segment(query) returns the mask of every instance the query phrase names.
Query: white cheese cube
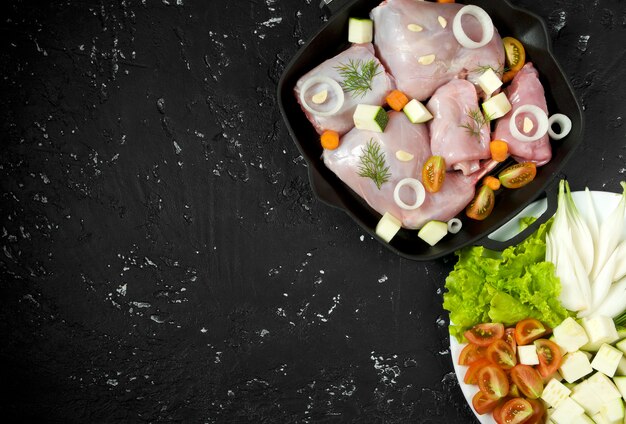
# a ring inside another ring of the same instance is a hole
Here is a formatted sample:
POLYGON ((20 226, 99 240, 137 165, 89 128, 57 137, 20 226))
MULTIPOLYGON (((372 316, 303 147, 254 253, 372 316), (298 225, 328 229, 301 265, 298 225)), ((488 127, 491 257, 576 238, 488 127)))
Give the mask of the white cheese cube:
POLYGON ((478 83, 486 95, 489 96, 499 88, 501 87, 503 83, 493 69, 489 68, 478 78, 478 83))
POLYGON ((600 372, 596 372, 594 375, 587 379, 587 382, 593 385, 593 389, 600 397, 604 402, 613 400, 622 397, 620 392, 612 381, 607 376, 600 372))
POLYGON ((589 339, 585 331, 585 329, 572 318, 570 316, 552 330, 555 343, 568 352, 574 352, 580 349, 584 345, 588 343, 589 339))
POLYGON ((552 415, 550 419, 556 424, 572 424, 579 416, 584 415, 584 409, 579 405, 575 401, 568 397, 564 399, 556 409, 552 415))
POLYGON ((525 365, 539 365, 539 360, 536 349, 535 344, 520 346, 517 347, 517 351, 519 360, 518 362, 525 365))
POLYGON ((590 415, 593 415, 599 412, 605 401, 597 394, 593 385, 586 380, 573 387, 571 398, 584 408, 585 412, 590 415))
POLYGON ((589 318, 583 318, 581 324, 585 330, 589 339, 589 343, 586 344, 580 349, 592 351, 597 351, 602 344, 605 343, 610 344, 618 340, 619 338, 614 322, 610 317, 602 316, 596 316, 589 318))
POLYGON ((548 383, 544 388, 542 393, 541 398, 546 402, 553 408, 557 408, 561 403, 564 399, 568 398, 572 391, 556 379, 551 379, 548 383))
POLYGON ((406 115, 412 123, 423 123, 433 119, 432 115, 424 105, 416 99, 413 99, 404 106, 403 110, 406 115))
POLYGON ((579 351, 575 352, 569 353, 563 357, 559 371, 563 377, 568 383, 572 383, 581 378, 593 372, 593 371, 588 358, 584 352, 579 351))
POLYGON ((601 347, 591 363, 592 368, 605 374, 610 377, 614 376, 620 361, 623 357, 623 353, 619 350, 605 343, 601 347))

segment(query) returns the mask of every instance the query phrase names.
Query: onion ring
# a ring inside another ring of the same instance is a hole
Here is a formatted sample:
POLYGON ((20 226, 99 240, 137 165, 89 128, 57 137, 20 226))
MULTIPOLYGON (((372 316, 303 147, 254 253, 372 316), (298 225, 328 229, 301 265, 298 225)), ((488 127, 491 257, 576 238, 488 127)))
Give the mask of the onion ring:
POLYGON ((538 106, 527 104, 528 105, 523 105, 516 109, 511 118, 509 124, 509 129, 512 135, 518 140, 524 142, 534 142, 548 133, 549 125, 547 114, 540 108, 538 106), (519 114, 524 112, 532 114, 535 117, 538 127, 533 136, 527 136, 521 133, 518 128, 516 123, 516 119, 519 114))
POLYGON ((563 114, 553 114, 549 119, 548 133, 551 138, 555 140, 559 140, 567 136, 570 132, 572 128, 572 122, 570 118, 563 114), (561 127, 561 133, 555 133, 552 127, 555 122, 561 127))
POLYGON ((490 42, 494 35, 494 25, 489 15, 480 7, 472 5, 465 5, 455 16, 453 22, 453 33, 458 42, 464 47, 470 49, 476 49, 484 46, 490 42), (471 39, 465 32, 462 26, 462 16, 466 14, 472 16, 478 20, 483 32, 481 40, 477 42, 471 39))
POLYGON ((394 190, 394 194, 393 194, 395 203, 401 208, 407 210, 414 210, 420 207, 424 202, 426 196, 425 189, 423 185, 419 180, 412 178, 405 178, 398 182, 394 190), (400 189, 405 186, 409 186, 415 192, 416 198, 415 202, 411 205, 404 203, 400 198, 400 189))
POLYGON ((302 86, 300 92, 300 101, 305 110, 317 116, 330 116, 338 112, 344 104, 345 99, 343 90, 337 81, 325 76, 313 76, 305 81, 302 86), (313 109, 307 102, 305 98, 305 93, 310 87, 317 83, 324 83, 330 85, 331 90, 337 95, 337 105, 331 110, 324 112, 313 109))
POLYGON ((452 218, 447 222, 448 230, 449 233, 456 234, 461 230, 462 226, 462 222, 460 219, 456 218, 452 218))

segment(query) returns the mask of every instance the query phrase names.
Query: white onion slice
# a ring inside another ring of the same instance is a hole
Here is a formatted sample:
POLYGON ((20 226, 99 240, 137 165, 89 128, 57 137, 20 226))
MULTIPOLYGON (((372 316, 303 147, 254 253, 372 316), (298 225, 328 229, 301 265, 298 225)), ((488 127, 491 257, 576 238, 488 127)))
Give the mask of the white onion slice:
POLYGON ((448 230, 449 233, 456 234, 461 230, 462 226, 462 222, 460 219, 456 218, 452 218, 447 222, 448 230))
POLYGON ((548 133, 551 138, 555 140, 559 140, 567 136, 570 132, 572 128, 572 122, 570 118, 565 115, 561 114, 554 114, 549 118, 548 123, 548 133), (560 133, 555 133, 552 127, 554 123, 557 123, 561 129, 560 133))
POLYGON ((453 22, 453 33, 458 42, 464 47, 470 49, 474 49, 482 47, 489 43, 492 39, 494 34, 494 26, 490 17, 482 8, 472 5, 465 5, 455 16, 453 22), (466 14, 475 17, 478 21, 482 29, 482 36, 481 40, 477 42, 471 39, 465 32, 462 26, 462 16, 466 14))
POLYGON ((406 210, 414 210, 420 207, 424 202, 426 195, 424 187, 420 181, 416 179, 412 178, 405 178, 398 182, 394 190, 394 200, 399 207, 406 210), (407 204, 400 199, 400 189, 405 186, 407 186, 415 191, 416 198, 415 202, 411 205, 407 204))
POLYGON ((323 76, 313 76, 305 81, 302 86, 300 92, 300 100, 303 107, 309 112, 317 116, 330 116, 338 112, 344 104, 345 99, 343 90, 337 81, 336 81, 331 78, 323 76), (328 84, 333 92, 335 93, 337 99, 337 103, 334 108, 328 111, 320 111, 311 107, 306 100, 305 95, 308 89, 313 85, 319 83, 328 84))
POLYGON ((537 140, 542 137, 548 132, 549 124, 547 114, 542 109, 537 106, 528 104, 529 105, 523 105, 516 109, 510 119, 509 126, 510 131, 513 136, 520 141, 525 142, 532 142, 537 140), (516 118, 521 113, 529 113, 534 116, 538 124, 535 133, 531 136, 527 136, 521 133, 518 128, 516 122, 516 118))

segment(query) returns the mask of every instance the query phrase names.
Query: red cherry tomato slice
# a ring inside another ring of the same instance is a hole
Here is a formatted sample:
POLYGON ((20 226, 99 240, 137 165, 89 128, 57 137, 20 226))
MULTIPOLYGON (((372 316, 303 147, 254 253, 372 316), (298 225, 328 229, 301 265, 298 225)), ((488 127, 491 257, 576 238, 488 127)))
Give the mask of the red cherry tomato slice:
POLYGON ((474 198, 466 208, 466 215, 472 219, 481 221, 487 218, 491 213, 495 204, 495 192, 488 186, 483 184, 474 198))
POLYGON ((438 192, 441 188, 444 182, 446 174, 446 166, 444 158, 441 156, 431 156, 424 164, 422 170, 422 180, 424 187, 428 192, 433 193, 438 192))
POLYGON ((495 341, 487 348, 486 357, 495 364, 506 370, 513 368, 517 364, 517 359, 515 353, 509 344, 505 340, 500 339, 495 341))
POLYGON ((472 385, 478 384, 478 373, 483 367, 492 364, 489 360, 485 358, 481 358, 472 363, 467 370, 464 379, 464 384, 474 384, 472 385))
POLYGON ((499 404, 499 400, 490 399, 490 398, 486 396, 484 392, 478 391, 474 396, 472 400, 472 404, 477 414, 482 415, 488 413, 494 410, 494 408, 499 404))
POLYGON ((502 423, 511 424, 519 424, 523 423, 533 415, 533 408, 527 399, 519 398, 513 398, 505 403, 499 413, 499 417, 502 423))
POLYGON ((502 419, 501 412, 503 407, 508 401, 512 399, 511 397, 507 396, 499 401, 498 405, 493 409, 492 415, 497 424, 504 424, 504 422, 502 419))
POLYGON ((518 345, 525 345, 529 344, 535 340, 546 334, 548 330, 541 322, 537 320, 532 318, 528 318, 518 322, 515 328, 515 338, 518 345))
POLYGON ((491 364, 483 367, 478 371, 478 386, 485 396, 493 400, 497 400, 507 395, 509 391, 509 383, 508 378, 505 372, 495 364, 491 364))
POLYGON ((546 410, 542 402, 538 400, 534 399, 526 399, 531 405, 533 409, 533 412, 531 416, 528 420, 523 423, 525 424, 544 424, 546 420, 545 418, 546 410))
POLYGON ((513 382, 522 394, 528 398, 535 399, 539 398, 543 391, 543 381, 538 371, 529 365, 519 364, 511 369, 510 375, 513 382))
POLYGON ((464 347, 459 356, 458 364, 461 365, 468 366, 477 360, 486 357, 486 347, 477 345, 472 343, 469 343, 464 347))
POLYGON ((507 328, 504 335, 503 340, 508 343, 511 347, 514 353, 518 352, 517 351, 517 344, 515 338, 515 328, 507 328))
POLYGON ((534 342, 536 348, 540 363, 537 367, 538 372, 543 378, 555 373, 560 366, 562 361, 562 355, 558 345, 551 341, 546 339, 539 339, 534 342))
POLYGON ((502 338, 504 334, 504 326, 500 323, 482 323, 474 326, 463 334, 470 342, 480 346, 488 346, 494 341, 502 338))
POLYGON ((536 165, 530 161, 513 165, 502 171, 498 176, 502 186, 511 189, 521 188, 534 180, 537 172, 536 165))

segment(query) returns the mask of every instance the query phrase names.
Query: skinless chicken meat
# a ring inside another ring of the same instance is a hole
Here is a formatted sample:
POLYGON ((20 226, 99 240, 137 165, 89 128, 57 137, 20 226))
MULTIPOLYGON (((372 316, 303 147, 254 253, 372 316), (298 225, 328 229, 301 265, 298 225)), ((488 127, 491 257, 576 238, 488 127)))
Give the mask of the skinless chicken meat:
POLYGON ((434 117, 428 124, 430 132, 430 144, 433 155, 443 156, 448 170, 459 170, 468 175, 480 169, 480 160, 490 158, 491 154, 489 146, 491 139, 490 129, 480 110, 477 93, 472 83, 465 80, 456 79, 438 88, 426 106, 434 117))
MULTIPOLYGON (((370 13, 376 29, 374 42, 377 54, 390 73, 395 77, 397 88, 408 95, 421 101, 430 97, 436 89, 455 78, 466 78, 475 85, 486 68, 490 67, 497 72, 502 73, 505 57, 501 38, 496 30, 492 39, 487 45, 476 49, 467 49, 460 45, 453 34, 452 27, 454 16, 464 5, 452 3, 440 3, 411 0, 385 0, 370 13)), ((480 39, 482 32, 480 25, 473 17, 463 16, 462 21, 465 32, 471 39, 480 39)))

